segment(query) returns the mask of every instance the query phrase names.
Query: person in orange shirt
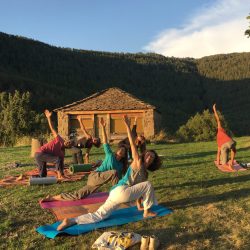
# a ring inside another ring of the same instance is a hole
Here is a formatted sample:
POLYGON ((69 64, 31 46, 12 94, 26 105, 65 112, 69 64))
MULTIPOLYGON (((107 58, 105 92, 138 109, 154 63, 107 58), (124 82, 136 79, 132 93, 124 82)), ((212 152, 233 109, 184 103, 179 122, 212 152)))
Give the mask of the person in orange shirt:
POLYGON ((213 107, 215 118, 217 122, 218 131, 217 132, 217 143, 218 147, 217 156, 217 164, 227 165, 229 168, 233 170, 233 165, 236 153, 236 143, 226 132, 221 125, 221 124, 216 108, 216 104, 214 104, 213 107), (229 161, 229 151, 231 154, 231 158, 229 161))

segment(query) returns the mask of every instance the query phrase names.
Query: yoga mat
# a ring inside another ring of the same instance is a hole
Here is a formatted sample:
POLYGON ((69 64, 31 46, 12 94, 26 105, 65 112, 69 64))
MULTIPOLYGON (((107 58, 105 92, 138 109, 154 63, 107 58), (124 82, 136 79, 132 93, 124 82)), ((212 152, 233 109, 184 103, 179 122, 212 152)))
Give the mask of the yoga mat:
POLYGON ((88 172, 92 170, 92 164, 74 164, 69 167, 69 171, 72 173, 83 172, 88 172))
MULTIPOLYGON (((96 223, 80 225, 75 225, 65 229, 61 231, 57 231, 57 226, 62 222, 57 222, 51 225, 40 226, 40 227, 36 229, 37 232, 49 238, 54 239, 57 235, 65 233, 71 235, 77 235, 89 232, 95 230, 99 228, 105 228, 115 226, 123 225, 132 222, 136 222, 144 219, 143 216, 143 212, 137 210, 137 207, 132 207, 128 208, 125 208, 117 210, 113 212, 112 213, 110 217, 102 221, 96 223)), ((169 209, 165 207, 158 205, 152 207, 152 211, 157 212, 157 216, 163 216, 172 213, 172 210, 169 209)), ((155 217, 150 217, 146 219, 153 218, 155 217)))
MULTIPOLYGON (((54 215, 56 220, 59 221, 64 219, 65 218, 71 218, 79 216, 83 214, 90 213, 97 211, 101 205, 105 202, 108 197, 109 193, 95 193, 83 199, 72 201, 58 201, 44 202, 40 202, 40 206, 43 208, 47 209, 54 215)), ((120 205, 118 209, 128 207, 132 205, 133 206, 136 204, 132 203, 125 203, 120 205)))
MULTIPOLYGON (((38 176, 39 178, 39 172, 37 168, 34 169, 23 173, 20 173, 20 175, 14 176, 7 176, 2 179, 0 179, 0 187, 9 187, 17 185, 29 185, 29 180, 31 176, 38 176)), ((67 179, 60 180, 57 182, 71 182, 78 181, 83 179, 85 175, 89 174, 91 172, 81 172, 73 174, 70 173, 68 168, 64 169, 64 174, 70 177, 71 178, 67 179)), ((56 169, 54 168, 49 168, 48 166, 47 171, 47 176, 57 176, 56 169)))
POLYGON ((63 201, 46 201, 40 202, 40 206, 44 209, 48 208, 61 207, 67 207, 85 205, 98 203, 105 202, 109 195, 109 193, 107 192, 101 192, 99 193, 95 193, 91 194, 87 197, 83 199, 77 200, 67 201, 69 200, 63 201))
POLYGON ((51 176, 49 177, 30 177, 29 184, 30 185, 44 185, 53 184, 57 183, 57 178, 55 176, 51 176))
POLYGON ((231 169, 226 165, 217 164, 217 163, 218 162, 214 161, 215 164, 218 169, 223 172, 235 172, 242 171, 246 171, 247 169, 240 166, 240 164, 235 161, 234 160, 233 170, 231 169))

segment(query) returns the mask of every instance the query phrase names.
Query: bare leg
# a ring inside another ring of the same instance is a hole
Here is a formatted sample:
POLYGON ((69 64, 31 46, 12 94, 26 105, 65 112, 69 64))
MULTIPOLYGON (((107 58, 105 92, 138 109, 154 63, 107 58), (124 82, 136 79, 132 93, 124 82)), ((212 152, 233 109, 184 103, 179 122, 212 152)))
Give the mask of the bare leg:
POLYGON ((67 219, 67 218, 62 221, 62 222, 57 228, 58 231, 62 230, 66 228, 76 224, 75 220, 69 219, 67 219))
POLYGON ((143 216, 144 218, 156 216, 158 214, 149 210, 151 209, 146 209, 148 210, 144 210, 143 216))

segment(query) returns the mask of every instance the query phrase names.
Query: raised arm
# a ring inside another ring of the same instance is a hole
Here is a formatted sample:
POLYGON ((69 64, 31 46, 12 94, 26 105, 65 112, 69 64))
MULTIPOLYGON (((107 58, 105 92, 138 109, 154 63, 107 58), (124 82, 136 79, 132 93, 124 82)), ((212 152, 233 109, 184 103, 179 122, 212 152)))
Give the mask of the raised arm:
POLYGON ((124 122, 127 130, 128 138, 129 140, 132 153, 133 160, 136 162, 140 161, 139 160, 139 156, 135 143, 135 137, 134 139, 130 128, 130 121, 127 116, 128 115, 124 115, 124 122))
POLYGON ((84 136, 88 139, 90 139, 92 137, 87 131, 82 121, 81 115, 80 117, 78 114, 77 118, 79 122, 81 129, 84 134, 84 136))
POLYGON ((50 112, 50 111, 46 109, 44 112, 45 115, 48 121, 49 127, 54 137, 55 138, 56 138, 58 134, 56 130, 54 128, 51 121, 52 112, 50 112))
POLYGON ((217 122, 218 129, 219 128, 221 128, 221 124, 216 108, 216 104, 214 104, 213 107, 214 115, 217 122))
POLYGON ((103 144, 107 144, 108 143, 106 131, 106 124, 103 118, 102 117, 100 121, 100 125, 102 129, 103 144))

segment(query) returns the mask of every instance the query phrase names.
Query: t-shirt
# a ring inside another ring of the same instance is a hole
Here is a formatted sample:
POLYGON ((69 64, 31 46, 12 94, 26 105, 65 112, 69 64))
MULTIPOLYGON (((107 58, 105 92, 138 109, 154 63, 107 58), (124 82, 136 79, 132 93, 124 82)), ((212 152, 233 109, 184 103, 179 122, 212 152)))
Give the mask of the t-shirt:
POLYGON ((64 159, 64 141, 62 137, 59 136, 61 135, 57 135, 57 137, 53 139, 53 140, 46 144, 40 147, 37 151, 39 153, 41 152, 51 154, 55 156, 57 156, 61 158, 62 159, 64 159))
POLYGON ((217 141, 218 147, 220 147, 224 144, 232 140, 232 138, 228 136, 223 128, 218 128, 217 137, 217 141))
POLYGON ((92 144, 92 139, 88 139, 85 137, 79 137, 81 138, 76 138, 74 141, 74 147, 81 148, 89 148, 89 149, 91 148, 93 143, 92 144))
POLYGON ((118 186, 129 185, 127 186, 132 186, 139 183, 146 181, 147 181, 148 177, 148 174, 144 166, 142 165, 140 168, 136 169, 134 169, 130 166, 127 171, 123 178, 115 185, 110 189, 112 190, 118 186))
POLYGON ((116 170, 118 175, 118 178, 121 179, 122 175, 123 163, 117 160, 114 153, 112 151, 109 144, 103 144, 103 146, 105 154, 105 158, 101 165, 101 166, 96 169, 97 172, 102 172, 110 170, 116 170))

